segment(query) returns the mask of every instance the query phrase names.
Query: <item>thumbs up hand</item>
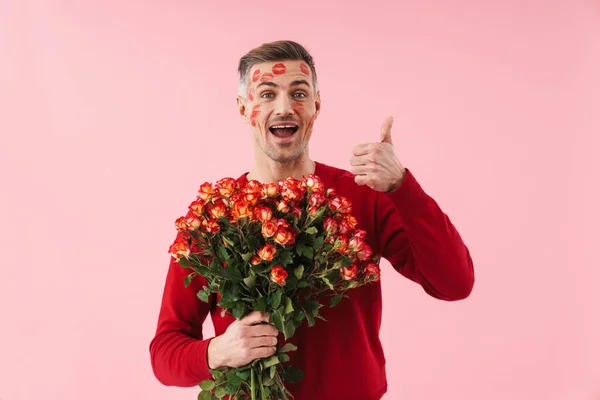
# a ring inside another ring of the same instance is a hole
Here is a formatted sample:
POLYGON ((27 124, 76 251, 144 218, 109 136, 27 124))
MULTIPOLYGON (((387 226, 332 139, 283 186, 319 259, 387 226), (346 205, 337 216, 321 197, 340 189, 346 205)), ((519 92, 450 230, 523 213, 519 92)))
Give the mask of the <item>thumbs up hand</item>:
POLYGON ((376 191, 385 192, 390 192, 395 190, 400 186, 406 175, 406 170, 397 157, 392 143, 391 130, 394 118, 388 117, 384 122, 381 128, 381 135, 380 142, 374 143, 368 143, 357 145, 353 151, 353 156, 350 160, 351 167, 350 171, 355 175, 355 182, 359 185, 367 185, 376 191))

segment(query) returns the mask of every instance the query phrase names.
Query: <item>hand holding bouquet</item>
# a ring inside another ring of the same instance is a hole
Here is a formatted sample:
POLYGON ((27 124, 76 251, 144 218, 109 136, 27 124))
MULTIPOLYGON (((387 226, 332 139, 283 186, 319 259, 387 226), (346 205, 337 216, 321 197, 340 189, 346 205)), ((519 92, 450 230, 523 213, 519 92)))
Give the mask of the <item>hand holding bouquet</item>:
MULTIPOLYGON (((180 234, 168 251, 182 267, 190 270, 183 283, 187 286, 199 274, 208 282, 196 295, 206 303, 215 294, 224 315, 228 314, 239 320, 253 311, 261 311, 270 314, 270 322, 288 339, 294 335, 296 329, 306 320, 309 326, 313 326, 317 319, 324 319, 318 310, 326 304, 332 308, 345 297, 348 290, 379 279, 378 257, 373 257, 371 249, 365 241, 365 231, 358 229, 349 200, 336 194, 334 189, 325 189, 321 180, 313 174, 302 180, 290 178, 274 183, 262 184, 254 180, 242 185, 232 178, 223 178, 214 184, 202 183, 196 200, 190 204, 188 214, 177 219, 176 226, 180 234)), ((256 360, 239 368, 222 367, 211 371, 213 379, 201 383, 200 400, 223 398, 228 395, 235 399, 288 399, 291 395, 283 382, 297 382, 303 378, 302 370, 286 364, 289 360, 288 352, 296 350, 294 345, 288 343, 278 348, 273 356, 256 360)))

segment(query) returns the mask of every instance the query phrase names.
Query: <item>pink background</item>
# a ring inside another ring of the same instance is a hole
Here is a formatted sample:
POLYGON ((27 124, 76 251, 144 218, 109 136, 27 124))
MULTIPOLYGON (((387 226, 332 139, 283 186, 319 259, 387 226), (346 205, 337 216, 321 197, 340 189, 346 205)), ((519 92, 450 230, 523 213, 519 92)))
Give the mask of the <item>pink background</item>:
POLYGON ((0 251, 0 400, 194 399, 199 390, 162 387, 151 373, 148 346, 153 334, 168 261, 167 249, 174 237, 173 221, 184 212, 201 182, 239 175, 253 163, 248 129, 236 115, 237 60, 245 51, 265 41, 290 38, 305 44, 315 55, 324 104, 312 141, 313 158, 346 168, 354 144, 379 139, 379 126, 387 114, 395 115, 394 140, 401 158, 454 221, 471 250, 476 266, 476 286, 469 300, 457 303, 438 302, 384 264, 384 323, 382 337, 388 361, 389 400, 600 400, 600 260, 598 256, 600 117, 600 4, 590 1, 515 1, 389 2, 370 0, 357 5, 312 2, 118 1, 0 0, 0 251))

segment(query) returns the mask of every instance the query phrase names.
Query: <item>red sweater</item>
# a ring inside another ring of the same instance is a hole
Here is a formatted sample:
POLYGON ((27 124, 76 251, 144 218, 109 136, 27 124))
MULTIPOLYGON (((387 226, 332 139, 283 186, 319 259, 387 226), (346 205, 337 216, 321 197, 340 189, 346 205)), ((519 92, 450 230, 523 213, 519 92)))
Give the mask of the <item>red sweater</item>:
MULTIPOLYGON (((350 172, 317 162, 315 174, 319 176, 326 187, 335 187, 338 194, 346 197, 352 202, 354 215, 360 227, 367 231, 366 241, 376 253, 381 254, 400 274, 422 286, 429 295, 447 301, 465 299, 470 293, 474 283, 473 264, 468 250, 454 226, 432 198, 424 192, 409 170, 402 186, 392 193, 377 192, 366 186, 358 186, 350 172)), ((387 390, 384 354, 379 336, 382 311, 381 285, 377 282, 348 291, 349 297, 332 309, 322 308, 322 314, 329 322, 319 321, 310 329, 305 322, 290 341, 298 346, 298 350, 290 353, 290 361, 304 371, 305 379, 296 384, 286 384, 297 400, 379 400, 387 390)), ((202 326, 209 313, 217 335, 223 334, 233 319, 229 317, 221 318, 221 309, 198 300, 196 293, 204 284, 203 278, 197 277, 188 288, 184 287, 185 270, 171 259, 165 285, 156 334, 149 347, 154 374, 161 383, 168 386, 193 387, 203 380, 211 378, 207 364, 207 348, 211 338, 203 338, 202 326)), ((242 183, 247 182, 245 173, 238 179, 242 183)))

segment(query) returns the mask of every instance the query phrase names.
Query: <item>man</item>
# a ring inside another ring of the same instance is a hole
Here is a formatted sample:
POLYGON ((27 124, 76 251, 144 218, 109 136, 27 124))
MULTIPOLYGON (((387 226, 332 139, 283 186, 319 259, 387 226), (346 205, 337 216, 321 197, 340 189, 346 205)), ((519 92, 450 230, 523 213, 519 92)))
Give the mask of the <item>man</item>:
MULTIPOLYGON (((290 41, 280 41, 261 45, 242 57, 239 64, 240 88, 237 100, 241 117, 249 125, 254 137, 255 166, 239 177, 239 181, 275 182, 292 176, 299 179, 313 173, 319 176, 327 187, 334 187, 338 193, 351 201, 359 227, 367 231, 366 241, 376 254, 380 254, 402 275, 421 285, 426 293, 436 298, 448 301, 464 299, 470 294, 474 283, 473 265, 469 252, 455 228, 433 199, 424 192, 412 174, 396 156, 391 135, 392 119, 388 118, 382 126, 380 142, 357 145, 350 159, 350 172, 310 160, 308 146, 321 105, 317 77, 312 57, 301 45, 290 41)), ((203 278, 198 278, 186 289, 183 284, 186 271, 171 259, 156 334, 150 345, 152 365, 157 379, 165 385, 191 387, 210 377, 209 368, 242 366, 255 359, 274 354, 279 331, 267 323, 270 316, 255 311, 238 322, 230 317, 221 317, 219 307, 199 301, 195 294, 204 284, 203 278), (210 313, 217 337, 204 339, 201 326, 210 313)), ((292 363, 302 369, 306 378, 297 384, 287 384, 296 400, 379 400, 387 390, 384 355, 379 337, 382 307, 381 286, 379 282, 352 289, 349 297, 332 309, 324 308, 322 314, 329 322, 318 321, 314 327, 301 326, 291 340, 299 349, 290 354, 292 363)))

